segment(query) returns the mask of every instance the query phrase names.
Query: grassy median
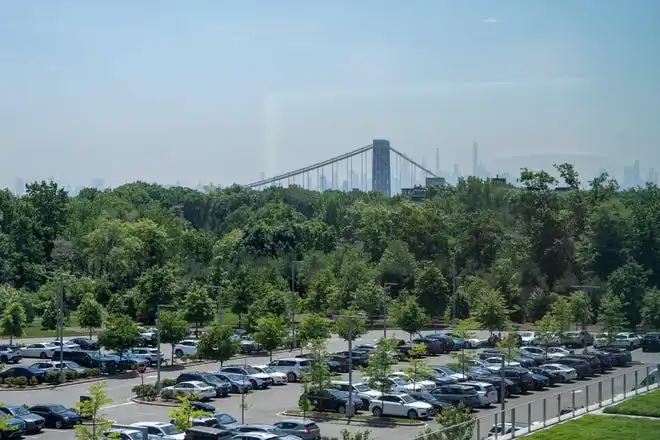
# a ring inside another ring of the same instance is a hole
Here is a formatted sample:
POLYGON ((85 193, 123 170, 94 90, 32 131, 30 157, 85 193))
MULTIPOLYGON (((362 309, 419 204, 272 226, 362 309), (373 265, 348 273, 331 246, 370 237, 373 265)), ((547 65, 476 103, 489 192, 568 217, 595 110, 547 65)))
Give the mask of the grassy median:
MULTIPOLYGON (((604 412, 610 414, 632 415, 637 416, 657 417, 660 418, 660 390, 656 390, 633 398, 616 405, 605 408, 604 412)), ((660 432, 657 437, 660 438, 660 432)))
POLYGON ((622 417, 610 417, 602 415, 586 415, 576 420, 567 422, 525 437, 530 440, 620 440, 624 439, 635 440, 657 440, 660 436, 660 421, 645 419, 622 417))

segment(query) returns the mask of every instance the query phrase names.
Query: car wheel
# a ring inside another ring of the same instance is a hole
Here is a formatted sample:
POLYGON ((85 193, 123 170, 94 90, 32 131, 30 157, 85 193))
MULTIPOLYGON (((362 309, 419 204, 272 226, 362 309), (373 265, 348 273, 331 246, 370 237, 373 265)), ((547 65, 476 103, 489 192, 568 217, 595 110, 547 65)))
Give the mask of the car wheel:
POLYGON ((55 423, 55 428, 60 429, 64 428, 63 427, 63 422, 61 420, 57 420, 55 423))
POLYGON ((381 417, 383 413, 381 408, 379 407, 374 407, 372 411, 372 414, 376 417, 381 417))
POLYGON ((295 374, 291 372, 290 372, 288 373, 287 374, 287 378, 288 382, 296 382, 297 380, 297 378, 295 374))
POLYGON ((370 404, 369 400, 365 399, 361 399, 363 407, 368 410, 368 409, 370 405, 370 404))
POLYGON ((415 410, 412 410, 408 411, 407 415, 409 419, 414 420, 418 419, 418 414, 415 410))
POLYGON ((2 355, 4 356, 0 357, 0 363, 8 363, 8 359, 6 355, 2 355))
POLYGON ((175 352, 175 356, 178 357, 184 356, 183 355, 183 351, 179 349, 178 348, 175 352))
POLYGON ((46 359, 48 357, 46 353, 45 352, 41 352, 39 357, 42 359, 46 359))
POLYGON ((346 407, 343 405, 339 405, 337 408, 337 412, 341 414, 345 414, 346 412, 346 407))

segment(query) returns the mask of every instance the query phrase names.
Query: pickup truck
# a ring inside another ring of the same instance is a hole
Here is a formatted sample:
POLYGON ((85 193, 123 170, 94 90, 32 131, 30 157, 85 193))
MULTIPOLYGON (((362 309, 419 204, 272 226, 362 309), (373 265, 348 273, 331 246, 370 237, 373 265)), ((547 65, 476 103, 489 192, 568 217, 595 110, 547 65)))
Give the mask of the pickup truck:
POLYGON ((15 364, 19 363, 22 359, 22 355, 20 349, 16 347, 13 347, 9 345, 0 345, 0 363, 6 364, 11 362, 15 364))

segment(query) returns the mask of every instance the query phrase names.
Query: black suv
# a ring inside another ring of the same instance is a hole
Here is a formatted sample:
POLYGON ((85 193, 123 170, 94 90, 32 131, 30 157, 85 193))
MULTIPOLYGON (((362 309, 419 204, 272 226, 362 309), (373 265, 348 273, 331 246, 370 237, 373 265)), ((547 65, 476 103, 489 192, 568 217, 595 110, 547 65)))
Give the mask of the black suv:
POLYGON ((231 384, 218 378, 218 377, 210 373, 204 372, 187 372, 179 375, 176 380, 177 383, 192 381, 197 381, 202 382, 214 388, 216 392, 216 397, 227 397, 231 390, 231 384))
POLYGON ((535 388, 535 382, 532 375, 529 370, 524 368, 514 367, 506 367, 504 370, 504 377, 512 382, 519 389, 521 393, 524 393, 535 388))
POLYGON ((660 351, 660 333, 654 332, 652 333, 646 333, 643 338, 641 342, 642 349, 644 352, 651 351, 660 351))
MULTIPOLYGON (((109 370, 117 369, 117 363, 114 358, 108 358, 104 356, 100 356, 97 352, 73 351, 61 351, 62 360, 75 362, 81 366, 87 368, 96 368, 104 371, 109 370)), ((57 353, 57 356, 56 360, 59 360, 60 353, 57 353)))
POLYGON ((97 342, 87 338, 76 338, 69 340, 72 342, 80 346, 81 350, 86 351, 96 351, 100 350, 100 346, 97 342))
POLYGON ((571 357, 565 357, 561 358, 557 358, 554 362, 560 364, 570 367, 576 370, 577 375, 579 379, 582 379, 593 375, 591 368, 590 363, 582 359, 571 357))
POLYGON ((450 353, 453 345, 450 338, 446 337, 435 336, 433 337, 425 337, 416 339, 413 341, 417 344, 421 344, 425 345, 426 349, 426 354, 434 356, 439 355, 445 353, 450 353))

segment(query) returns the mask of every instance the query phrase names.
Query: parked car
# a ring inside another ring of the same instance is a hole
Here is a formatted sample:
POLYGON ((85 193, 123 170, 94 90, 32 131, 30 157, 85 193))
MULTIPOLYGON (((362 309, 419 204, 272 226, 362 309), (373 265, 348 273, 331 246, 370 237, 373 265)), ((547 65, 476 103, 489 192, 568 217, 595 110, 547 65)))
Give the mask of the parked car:
POLYGON ((344 392, 351 390, 354 395, 361 399, 363 403, 363 407, 369 408, 371 399, 378 398, 383 394, 379 391, 371 389, 368 385, 362 382, 353 383, 351 384, 347 381, 332 381, 329 387, 337 389, 344 392))
POLYGON ((208 427, 203 425, 194 425, 186 430, 184 440, 228 440, 233 439, 234 435, 231 431, 219 428, 212 427, 208 427))
POLYGON ((252 367, 262 373, 269 375, 272 380, 274 385, 284 385, 288 383, 288 379, 286 374, 279 372, 272 367, 265 365, 256 365, 252 367))
MULTIPOLYGON (((72 361, 85 368, 96 368, 104 371, 116 369, 119 364, 117 358, 105 355, 100 355, 99 352, 92 351, 88 352, 84 351, 70 351, 68 352, 63 352, 62 357, 64 361, 72 361)), ((59 360, 58 356, 57 360, 59 360)))
POLYGON ((412 397, 418 401, 424 402, 430 404, 433 408, 434 414, 430 414, 431 417, 438 413, 445 409, 453 407, 453 404, 449 402, 443 401, 439 399, 431 393, 426 391, 420 392, 413 392, 409 394, 412 397))
POLYGON ((559 372, 555 371, 539 366, 540 367, 531 367, 530 370, 533 374, 542 376, 548 378, 550 386, 563 382, 563 376, 559 372))
POLYGON ((416 400, 410 395, 403 393, 387 393, 377 399, 373 399, 370 404, 370 410, 374 416, 379 417, 383 415, 390 416, 407 417, 410 419, 425 419, 434 414, 433 406, 425 402, 421 402, 416 400))
POLYGON ((309 391, 307 396, 312 405, 313 408, 318 411, 335 411, 341 414, 345 414, 347 405, 351 403, 356 406, 355 407, 356 412, 363 408, 363 401, 357 396, 353 396, 350 402, 349 401, 349 393, 332 388, 327 388, 329 389, 309 391))
POLYGON ((548 362, 555 358, 562 357, 564 354, 552 353, 547 353, 544 349, 537 347, 524 347, 520 349, 520 356, 524 357, 528 357, 535 360, 540 365, 548 362))
POLYGON ((476 391, 482 407, 487 407, 498 401, 498 392, 492 384, 486 382, 472 381, 467 381, 460 384, 465 386, 472 387, 476 391))
POLYGON ((142 429, 136 427, 135 429, 123 428, 111 428, 107 430, 103 433, 103 440, 148 440, 144 436, 142 429))
POLYGON ((80 345, 79 345, 72 341, 64 340, 60 343, 60 340, 56 340, 52 342, 52 344, 58 347, 57 350, 58 352, 61 346, 63 351, 80 351, 81 349, 80 345))
POLYGON ((134 355, 146 358, 152 365, 157 365, 158 361, 163 362, 165 359, 163 355, 159 350, 155 348, 145 347, 138 347, 130 350, 130 352, 134 355))
POLYGON ((549 377, 546 376, 541 374, 537 374, 529 370, 527 370, 529 375, 531 375, 531 377, 534 382, 534 390, 539 390, 539 391, 550 386, 550 381, 549 377))
MULTIPOLYGON (((390 377, 386 379, 389 381, 389 389, 393 392, 402 393, 406 393, 414 391, 420 391, 423 389, 420 385, 416 385, 400 378, 394 377, 390 377)), ((370 378, 366 377, 362 377, 362 379, 368 382, 370 378)))
POLYGON ((601 372, 604 373, 614 368, 615 360, 613 354, 603 351, 597 350, 599 351, 590 351, 589 354, 595 356, 599 359, 601 366, 601 372))
POLYGON ((60 348, 52 343, 34 343, 27 346, 21 349, 21 353, 22 357, 27 358, 38 358, 45 359, 52 358, 53 354, 60 348))
POLYGON ((0 439, 5 440, 22 438, 26 431, 26 422, 16 418, 12 417, 8 417, 5 423, 5 429, 0 429, 0 439))
POLYGON ((550 363, 539 366, 543 369, 557 374, 561 377, 561 382, 570 382, 578 379, 578 374, 575 368, 570 367, 570 366, 557 363, 550 363))
POLYGON ((49 371, 57 371, 63 369, 71 370, 79 374, 82 374, 87 370, 76 363, 72 361, 66 361, 62 362, 54 361, 41 361, 31 365, 31 367, 39 370, 45 373, 49 371))
POLYGON ((238 374, 246 376, 251 382, 253 389, 265 389, 274 383, 269 374, 263 373, 256 369, 248 365, 227 365, 218 369, 218 372, 224 372, 238 374))
POLYGON ((146 428, 150 438, 153 436, 163 440, 185 440, 185 433, 177 429, 173 424, 164 422, 138 422, 130 425, 139 428, 146 428))
POLYGON ((449 402, 453 404, 462 404, 468 407, 476 408, 482 406, 481 400, 477 392, 473 387, 460 384, 450 385, 439 387, 430 392, 438 399, 449 402))
POLYGON ((202 382, 209 386, 214 388, 216 393, 214 397, 226 397, 232 390, 232 385, 227 381, 222 380, 210 373, 206 372, 184 372, 177 377, 176 381, 177 383, 186 382, 202 382))
POLYGON ((407 383, 411 383, 415 385, 415 391, 422 391, 426 390, 429 391, 433 389, 437 386, 435 381, 427 380, 421 379, 423 380, 413 380, 409 375, 402 371, 397 371, 392 373, 391 373, 390 377, 401 379, 407 382, 407 383))
MULTIPOLYGON (((502 357, 490 357, 483 360, 483 361, 487 368, 496 369, 501 368, 502 362, 502 357)), ((522 365, 520 362, 513 360, 511 361, 505 361, 504 363, 505 367, 521 367, 522 365)))
POLYGON ((470 380, 488 383, 494 386, 497 393, 497 402, 501 402, 502 396, 502 381, 504 381, 504 393, 506 398, 515 392, 519 391, 516 385, 510 379, 502 379, 501 374, 487 369, 476 369, 470 371, 470 380))
POLYGON ((175 344, 173 348, 173 352, 176 357, 189 356, 195 356, 197 351, 198 340, 190 339, 179 341, 179 343, 175 344))
POLYGON ((259 351, 261 350, 261 345, 256 342, 247 335, 233 335, 232 338, 235 342, 236 340, 239 344, 239 349, 241 353, 247 354, 259 351))
POLYGON ((575 352, 562 347, 549 347, 547 348, 547 352, 550 356, 551 354, 555 359, 561 357, 569 356, 575 352))
POLYGON ((594 339, 592 335, 588 331, 584 330, 569 332, 565 333, 563 337, 563 341, 564 345, 568 348, 581 348, 593 345, 594 339))
POLYGON ((593 375, 594 374, 602 374, 606 372, 606 370, 602 364, 601 365, 600 359, 596 356, 591 354, 583 353, 575 354, 570 357, 577 359, 581 359, 589 363, 593 375))
POLYGON ((629 350, 633 350, 641 347, 641 338, 637 334, 629 332, 621 332, 614 336, 617 341, 626 341, 629 345, 629 350))
POLYGON ((588 377, 592 375, 591 367, 589 363, 585 360, 571 357, 566 357, 555 360, 554 363, 563 365, 574 369, 577 373, 578 379, 583 379, 588 377))
POLYGON ((643 352, 649 352, 660 351, 660 333, 656 332, 652 332, 650 333, 646 333, 643 338, 641 343, 643 352))
POLYGON ((609 337, 607 333, 599 333, 594 336, 593 348, 600 348, 605 346, 608 345, 609 341, 609 337))
POLYGON ((535 345, 536 343, 535 337, 535 333, 532 331, 522 331, 517 333, 520 338, 521 341, 523 346, 528 346, 535 345))
POLYGON ((39 415, 31 412, 23 406, 10 405, 0 407, 0 414, 18 419, 26 423, 25 432, 28 434, 33 434, 41 432, 45 425, 45 419, 39 415))
POLYGON ((522 393, 532 390, 536 387, 536 383, 533 378, 531 373, 527 370, 523 368, 517 367, 506 367, 504 370, 504 377, 514 383, 518 390, 522 393))
POLYGON ((215 387, 209 385, 204 382, 198 381, 190 381, 188 382, 181 382, 169 387, 164 388, 164 390, 170 390, 176 394, 181 394, 187 396, 196 396, 202 400, 212 399, 212 398, 216 397, 216 391, 215 387))
POLYGON ((314 421, 297 419, 287 419, 273 423, 273 425, 290 435, 300 438, 302 440, 317 440, 321 438, 321 431, 319 426, 314 421))
POLYGON ((443 337, 428 337, 418 338, 413 341, 415 344, 424 345, 426 350, 426 355, 434 356, 450 352, 452 348, 453 344, 451 339, 447 336, 443 337))
POLYGON ((293 436, 282 430, 278 427, 274 425, 247 424, 236 427, 233 431, 238 434, 244 433, 249 434, 260 433, 274 435, 276 436, 276 439, 287 440, 300 440, 293 436))
POLYGON ((32 413, 40 416, 45 419, 45 426, 60 429, 67 427, 71 427, 82 424, 83 420, 82 416, 76 412, 60 404, 40 404, 28 408, 28 411, 32 413))
POLYGON ((4 345, 0 345, 0 363, 3 364, 11 363, 18 364, 22 359, 22 355, 20 349, 16 350, 11 347, 12 346, 2 344, 4 345))
POLYGON ((627 348, 616 345, 607 345, 609 346, 602 347, 601 350, 602 351, 609 353, 613 356, 613 366, 625 366, 632 362, 632 356, 630 352, 627 348))
MULTIPOLYGON (((361 350, 353 350, 351 354, 351 362, 354 367, 358 367, 366 365, 368 362, 368 352, 361 350)), ((349 351, 341 351, 333 354, 333 356, 345 359, 347 362, 349 355, 349 351)))
POLYGON ((436 377, 445 377, 454 379, 460 382, 467 379, 466 375, 462 373, 458 373, 448 367, 444 366, 428 366, 433 370, 436 377))
POLYGON ((295 382, 299 381, 303 375, 309 373, 310 363, 309 365, 309 360, 305 359, 287 358, 274 360, 267 365, 272 367, 276 370, 286 374, 289 382, 295 382))
POLYGON ((219 380, 228 382, 230 384, 232 393, 241 394, 246 393, 253 389, 251 383, 245 376, 233 373, 219 372, 211 373, 219 379, 219 380))
POLYGON ((69 341, 80 346, 81 350, 86 351, 99 351, 101 348, 99 344, 95 341, 88 338, 74 338, 69 341))
POLYGON ((4 379, 10 377, 25 377, 29 379, 35 377, 40 383, 44 376, 44 372, 35 368, 23 366, 15 366, 2 371, 0 371, 0 378, 4 379))

